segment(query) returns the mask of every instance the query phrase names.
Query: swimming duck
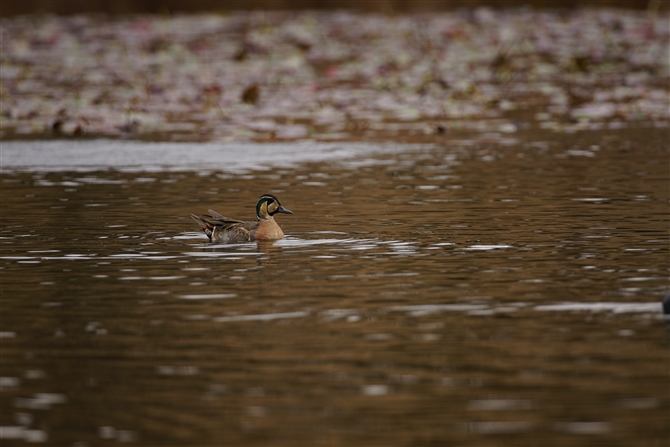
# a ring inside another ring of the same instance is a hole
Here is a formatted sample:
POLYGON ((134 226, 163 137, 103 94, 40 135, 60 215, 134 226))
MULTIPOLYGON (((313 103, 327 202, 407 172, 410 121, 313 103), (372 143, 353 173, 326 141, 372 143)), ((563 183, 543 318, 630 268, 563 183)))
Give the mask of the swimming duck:
POLYGON ((276 197, 270 194, 264 194, 259 199, 256 206, 257 222, 232 220, 212 210, 208 210, 209 215, 198 216, 191 213, 192 218, 200 225, 211 242, 233 243, 284 239, 284 233, 273 217, 277 213, 294 214, 289 210, 284 208, 276 197))

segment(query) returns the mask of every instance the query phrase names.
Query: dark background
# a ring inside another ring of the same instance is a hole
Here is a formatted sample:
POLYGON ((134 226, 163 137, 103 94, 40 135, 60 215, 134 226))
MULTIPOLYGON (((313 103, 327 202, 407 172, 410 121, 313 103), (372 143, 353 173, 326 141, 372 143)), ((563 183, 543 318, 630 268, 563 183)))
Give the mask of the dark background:
POLYGON ((309 9, 317 10, 330 9, 351 9, 389 13, 393 13, 470 8, 485 6, 497 8, 518 7, 569 9, 583 7, 614 7, 634 9, 658 8, 667 9, 670 0, 2 0, 0 4, 0 16, 7 17, 16 15, 53 13, 58 14, 94 13, 121 14, 152 13, 166 14, 171 13, 209 11, 256 10, 309 9))

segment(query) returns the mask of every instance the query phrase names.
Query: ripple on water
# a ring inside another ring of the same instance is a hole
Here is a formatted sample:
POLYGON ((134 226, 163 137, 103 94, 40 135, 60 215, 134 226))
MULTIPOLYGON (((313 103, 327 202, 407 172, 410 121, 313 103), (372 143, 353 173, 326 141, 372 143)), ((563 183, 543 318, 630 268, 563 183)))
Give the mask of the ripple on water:
POLYGON ((415 305, 393 306, 388 309, 392 311, 400 311, 407 312, 410 316, 417 317, 443 312, 465 312, 483 310, 489 307, 485 305, 465 304, 425 304, 423 305, 415 305))
POLYGON ((232 260, 242 259, 244 257, 260 256, 264 253, 258 252, 248 252, 236 251, 232 252, 222 251, 204 251, 200 252, 183 252, 182 254, 189 257, 204 258, 224 258, 232 260))
POLYGON ((657 313, 661 314, 662 306, 660 302, 621 303, 613 302, 598 302, 592 303, 570 302, 559 303, 535 306, 533 310, 542 311, 567 312, 580 311, 598 312, 607 311, 615 313, 657 313))
POLYGON ((472 245, 464 248, 464 250, 484 251, 488 251, 500 249, 513 248, 513 246, 504 244, 499 244, 495 245, 472 245))
POLYGON ((273 313, 245 315, 239 315, 225 316, 214 318, 214 322, 227 322, 250 321, 270 321, 287 319, 300 318, 306 317, 310 315, 309 312, 303 311, 294 311, 296 312, 273 313))
POLYGON ((47 432, 37 429, 31 429, 21 426, 0 426, 0 439, 11 439, 22 440, 29 443, 42 443, 48 440, 47 432))
POLYGON ((531 400, 523 399, 484 399, 480 400, 472 400, 467 403, 466 409, 472 411, 497 411, 520 410, 529 410, 533 409, 533 403, 531 400))
MULTIPOLYGON (((3 215, 2 244, 3 311, 7 305, 13 319, 4 319, 1 337, 20 366, 0 377, 0 387, 10 395, 22 393, 17 411, 28 415, 50 407, 64 422, 77 427, 76 415, 90 396, 89 379, 105 385, 94 390, 113 410, 107 419, 93 419, 81 428, 104 439, 127 443, 134 437, 149 445, 185 432, 183 444, 215 443, 223 433, 240 434, 237 444, 253 443, 253 436, 288 427, 291 433, 304 433, 305 424, 348 436, 387 420, 421 426, 446 444, 466 434, 472 443, 533 431, 533 436, 556 436, 555 443, 569 444, 576 436, 626 434, 628 440, 649 439, 668 400, 653 393, 667 376, 657 359, 664 349, 660 298, 667 285, 662 263, 667 260, 666 172, 638 154, 616 151, 588 160, 592 167, 549 156, 563 144, 547 147, 548 162, 538 153, 501 157, 489 147, 461 147, 466 157, 455 156, 450 143, 420 155, 404 146, 401 154, 384 151, 385 161, 343 165, 328 163, 258 172, 223 166, 223 156, 191 168, 198 172, 172 173, 147 158, 123 168, 76 175, 65 156, 42 181, 20 171, 4 174, 18 183, 3 183, 3 195, 17 212, 3 215), (209 244, 201 231, 195 231, 187 213, 213 200, 225 202, 232 212, 260 188, 274 190, 290 204, 299 197, 305 211, 286 223, 287 238, 270 244, 209 244), (33 393, 36 386, 67 393, 67 406, 33 393), (578 416, 558 419, 555 408, 584 401, 578 416), (641 181, 628 181, 640 158, 651 173, 641 181), (613 374, 617 377, 645 377, 645 388, 636 380, 602 381, 613 374), (34 209, 43 209, 29 228, 23 218, 34 209), (220 418, 220 410, 241 417, 248 423, 220 418), (199 402, 184 420, 183 402, 199 402), (45 369, 39 382, 29 380, 36 368, 45 369), (434 414, 451 414, 450 426, 434 414), (67 205, 67 211, 52 211, 51 205, 67 205), (156 175, 142 170, 145 160, 156 175), (334 408, 323 407, 323 401, 337 402, 334 408), (262 395, 244 390, 265 389, 262 395)), ((2 429, 2 438, 29 439, 28 427, 41 427, 37 413, 33 422, 2 429)))
POLYGON ((234 298, 238 296, 237 294, 223 293, 217 293, 215 294, 193 294, 179 295, 178 297, 182 299, 193 300, 200 300, 221 299, 225 299, 234 298))
POLYGON ((51 409, 52 405, 65 404, 68 400, 65 395, 56 393, 37 393, 31 398, 15 398, 14 405, 17 408, 35 409, 46 410, 51 409))
POLYGON ((479 422, 469 422, 467 426, 470 433, 493 435, 505 434, 524 433, 531 431, 533 427, 532 422, 522 421, 487 421, 483 422, 477 421, 479 422))
POLYGON ((608 433, 612 431, 612 424, 609 422, 568 422, 566 423, 559 423, 555 424, 555 429, 558 431, 562 431, 573 434, 584 435, 595 435, 608 433))

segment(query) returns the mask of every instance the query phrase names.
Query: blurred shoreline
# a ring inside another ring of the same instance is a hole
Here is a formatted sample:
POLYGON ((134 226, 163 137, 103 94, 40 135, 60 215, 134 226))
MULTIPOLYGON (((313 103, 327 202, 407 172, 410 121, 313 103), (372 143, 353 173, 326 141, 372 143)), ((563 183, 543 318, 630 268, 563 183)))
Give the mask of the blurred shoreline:
POLYGON ((573 10, 579 8, 612 8, 655 11, 660 10, 667 11, 670 4, 667 0, 224 0, 116 0, 112 1, 100 0, 26 0, 19 2, 4 2, 0 9, 0 17, 10 17, 20 15, 45 14, 70 15, 79 14, 103 14, 118 15, 192 13, 273 10, 349 10, 392 14, 397 13, 411 13, 425 11, 449 11, 484 7, 498 9, 516 8, 573 10))
POLYGON ((177 141, 396 140, 439 139, 463 132, 495 133, 499 138, 526 129, 566 132, 646 126, 667 127, 670 113, 669 72, 670 25, 661 14, 621 9, 581 9, 561 12, 524 9, 501 10, 482 8, 457 11, 392 15, 346 11, 250 11, 227 14, 106 16, 92 14, 62 17, 50 15, 0 19, 1 69, 0 73, 1 139, 84 137, 109 137, 177 141))

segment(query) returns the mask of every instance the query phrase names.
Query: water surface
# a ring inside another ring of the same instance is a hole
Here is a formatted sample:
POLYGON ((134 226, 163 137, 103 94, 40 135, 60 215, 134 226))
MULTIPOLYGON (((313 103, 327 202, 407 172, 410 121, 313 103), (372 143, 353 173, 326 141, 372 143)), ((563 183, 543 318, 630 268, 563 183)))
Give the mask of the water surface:
POLYGON ((667 128, 573 133, 521 132, 511 137, 492 134, 428 145, 323 143, 277 144, 150 144, 113 141, 57 142, 2 142, 2 249, 1 408, 3 446, 39 442, 51 445, 330 445, 666 445, 668 437, 668 341, 659 303, 669 287, 667 128), (273 244, 211 245, 188 215, 212 208, 232 218, 252 219, 256 197, 270 191, 295 214, 277 217, 288 238, 273 244))

